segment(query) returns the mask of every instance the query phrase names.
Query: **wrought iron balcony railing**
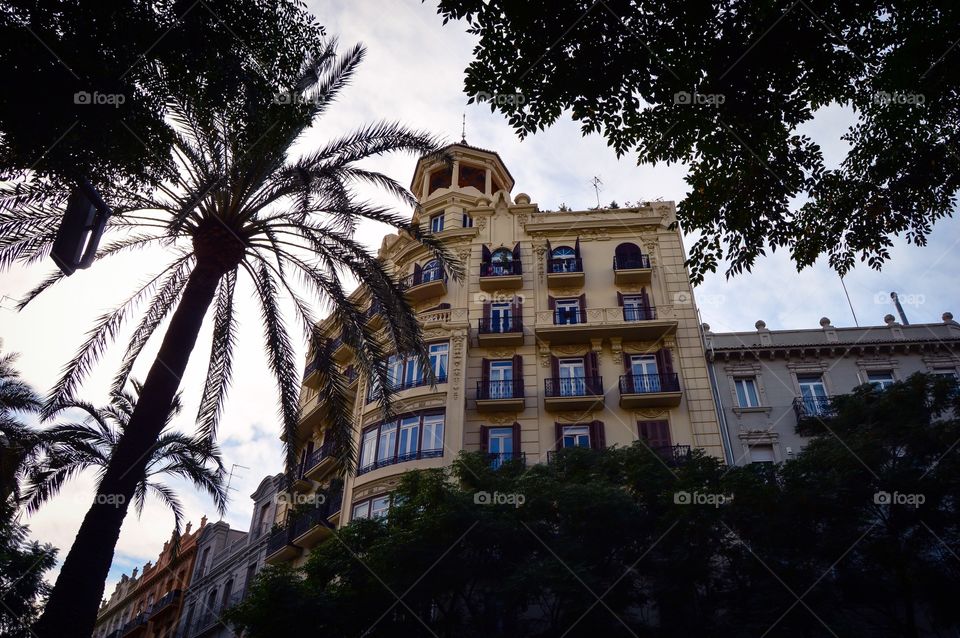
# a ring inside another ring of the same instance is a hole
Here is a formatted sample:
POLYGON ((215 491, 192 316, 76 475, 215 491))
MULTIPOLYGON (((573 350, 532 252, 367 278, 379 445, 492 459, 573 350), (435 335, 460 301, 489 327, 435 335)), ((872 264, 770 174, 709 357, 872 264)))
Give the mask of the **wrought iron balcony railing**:
POLYGON ((508 262, 493 262, 481 263, 480 268, 480 277, 514 276, 522 274, 522 263, 519 259, 508 262))
POLYGON ((621 257, 615 256, 613 260, 613 270, 622 270, 645 269, 651 268, 649 257, 649 255, 635 255, 637 256, 621 257))
POLYGON ((504 380, 482 380, 477 382, 477 400, 490 400, 520 398, 524 398, 524 390, 523 379, 519 377, 514 379, 504 380))
POLYGON ((621 394, 635 394, 669 392, 676 392, 680 391, 679 377, 677 373, 659 373, 657 374, 629 374, 620 376, 619 386, 621 394))
POLYGON ((524 468, 526 465, 526 454, 522 452, 501 452, 499 453, 488 453, 486 455, 490 462, 490 466, 494 469, 499 469, 505 465, 518 464, 524 468))
POLYGON ((565 258, 551 258, 547 260, 547 274, 574 273, 583 273, 583 268, 582 259, 579 257, 567 257, 565 258))
POLYGON ((656 309, 652 306, 624 306, 623 311, 624 321, 643 321, 656 319, 656 309))
POLYGON ((396 454, 381 458, 358 467, 356 471, 356 475, 362 475, 377 469, 403 462, 421 459, 436 458, 442 457, 443 453, 443 448, 437 449, 421 450, 410 452, 400 452, 396 454))
POLYGON ((598 376, 593 376, 585 377, 561 378, 549 378, 544 380, 545 388, 545 396, 550 398, 559 397, 594 396, 600 396, 604 394, 603 390, 602 377, 598 376))
POLYGON ((521 316, 512 315, 510 316, 498 316, 478 319, 478 332, 481 334, 501 334, 522 332, 524 327, 521 316))

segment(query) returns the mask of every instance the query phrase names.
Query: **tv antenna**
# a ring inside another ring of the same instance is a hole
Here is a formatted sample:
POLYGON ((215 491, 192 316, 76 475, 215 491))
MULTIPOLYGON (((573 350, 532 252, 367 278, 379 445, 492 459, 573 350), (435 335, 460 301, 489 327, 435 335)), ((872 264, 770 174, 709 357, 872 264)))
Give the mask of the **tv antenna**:
MULTIPOLYGON (((237 474, 236 471, 237 468, 246 469, 250 469, 249 467, 234 463, 231 466, 225 490, 229 499, 229 492, 233 491, 237 491, 237 488, 232 487, 232 482, 235 475, 237 474)), ((219 520, 223 520, 222 515, 219 520)))
POLYGON ((595 190, 597 205, 598 210, 600 207, 599 193, 603 184, 601 180, 598 176, 594 176, 591 183, 595 190))
POLYGON ((465 113, 463 113, 462 116, 462 137, 461 141, 462 145, 467 143, 465 135, 465 113))

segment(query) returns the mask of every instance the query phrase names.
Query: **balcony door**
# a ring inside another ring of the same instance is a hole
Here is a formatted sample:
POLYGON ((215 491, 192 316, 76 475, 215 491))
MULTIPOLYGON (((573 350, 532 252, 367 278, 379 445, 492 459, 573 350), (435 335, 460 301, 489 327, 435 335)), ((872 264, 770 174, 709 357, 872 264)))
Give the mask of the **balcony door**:
POLYGON ((491 463, 494 468, 499 467, 503 461, 512 459, 514 451, 514 427, 496 427, 488 429, 487 451, 491 458, 491 463))
POLYGON ((625 321, 639 321, 652 319, 648 298, 645 294, 639 295, 622 296, 622 300, 623 312, 625 321))
POLYGON ((659 392, 661 388, 661 382, 656 357, 655 355, 631 355, 630 364, 630 373, 634 392, 659 392))
POLYGON ((827 403, 827 392, 821 376, 798 377, 798 381, 801 395, 805 410, 808 414, 815 415, 821 414, 826 409, 827 403))
POLYGON ((490 310, 490 332, 495 333, 503 333, 510 332, 512 327, 512 304, 508 302, 491 303, 490 310))
POLYGON ((489 365, 489 399, 504 399, 513 397, 513 365, 512 361, 506 360, 504 361, 491 361, 489 365))
POLYGON ((559 396, 582 396, 586 394, 585 375, 585 367, 583 358, 576 359, 560 359, 558 365, 559 380, 559 396))
POLYGON ((560 325, 576 324, 580 322, 579 314, 580 308, 580 303, 578 299, 558 299, 555 303, 555 324, 560 325))

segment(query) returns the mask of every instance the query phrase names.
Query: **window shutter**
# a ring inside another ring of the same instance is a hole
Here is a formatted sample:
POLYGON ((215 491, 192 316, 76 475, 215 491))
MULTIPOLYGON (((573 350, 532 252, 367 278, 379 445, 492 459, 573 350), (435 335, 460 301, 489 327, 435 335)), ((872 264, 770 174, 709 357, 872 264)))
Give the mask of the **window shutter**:
POLYGON ((420 264, 414 264, 413 277, 413 281, 414 285, 421 283, 422 277, 422 268, 420 264))
POLYGON ((580 313, 579 322, 586 322, 586 297, 585 293, 580 295, 578 299, 579 303, 579 307, 580 313))
POLYGON ((589 425, 591 444, 592 449, 602 449, 606 448, 604 425, 602 421, 594 420, 589 425))
POLYGON ((483 318, 485 325, 486 329, 490 329, 489 321, 491 314, 491 302, 486 300, 483 304, 483 318))
POLYGON ((514 354, 512 362, 513 368, 512 372, 513 380, 513 395, 515 398, 524 396, 523 369, 522 356, 518 354, 514 354))
POLYGON ((482 249, 482 257, 481 261, 486 264, 491 262, 491 253, 490 248, 483 244, 482 249))
MULTIPOLYGON (((551 375, 553 378, 555 384, 559 383, 559 361, 557 357, 551 355, 550 359, 551 361, 551 375)), ((557 390, 556 386, 553 390, 557 390)))
POLYGON ((667 374, 671 374, 674 372, 673 368, 671 351, 667 348, 661 348, 657 353, 658 372, 667 374))
POLYGON ((555 305, 556 299, 552 296, 548 296, 548 308, 551 310, 555 310, 555 305))
POLYGON ((587 377, 594 377, 598 376, 598 359, 596 351, 589 351, 585 357, 585 372, 587 377))
POLYGON ((481 379, 484 386, 488 386, 490 378, 490 360, 486 358, 482 358, 482 364, 481 379))
POLYGON ((668 421, 638 421, 638 430, 640 438, 646 442, 649 447, 655 450, 661 450, 672 447, 670 431, 668 421))
POLYGON ((619 290, 617 293, 618 306, 623 307, 624 305, 624 295, 619 290))
POLYGON ((513 451, 515 458, 519 459, 521 454, 521 427, 518 422, 514 422, 512 427, 513 429, 513 451))
POLYGON ((555 428, 556 438, 555 445, 558 450, 563 448, 563 424, 555 421, 555 428))
POLYGON ((481 450, 484 454, 489 452, 489 430, 488 426, 481 426, 481 450))
POLYGON ((650 302, 648 294, 645 288, 642 288, 640 293, 641 301, 643 308, 648 309, 650 308, 650 302))
POLYGON ((520 244, 518 241, 513 248, 513 260, 518 262, 521 261, 521 249, 520 244))
POLYGON ((551 243, 548 238, 546 241, 546 249, 548 259, 553 257, 552 252, 552 248, 551 243))
POLYGON ((578 236, 575 243, 574 251, 575 249, 575 255, 576 259, 581 257, 580 244, 580 239, 578 236))

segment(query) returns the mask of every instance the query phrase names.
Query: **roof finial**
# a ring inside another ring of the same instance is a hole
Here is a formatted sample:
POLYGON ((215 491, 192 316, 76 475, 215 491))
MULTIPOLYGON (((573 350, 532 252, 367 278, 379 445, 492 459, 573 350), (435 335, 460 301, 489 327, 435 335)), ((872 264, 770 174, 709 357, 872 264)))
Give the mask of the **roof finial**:
POLYGON ((465 135, 465 113, 463 113, 462 118, 462 137, 461 141, 462 145, 467 143, 465 135))

